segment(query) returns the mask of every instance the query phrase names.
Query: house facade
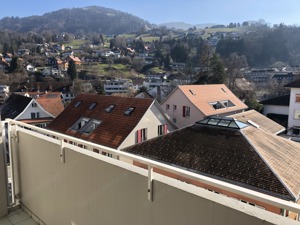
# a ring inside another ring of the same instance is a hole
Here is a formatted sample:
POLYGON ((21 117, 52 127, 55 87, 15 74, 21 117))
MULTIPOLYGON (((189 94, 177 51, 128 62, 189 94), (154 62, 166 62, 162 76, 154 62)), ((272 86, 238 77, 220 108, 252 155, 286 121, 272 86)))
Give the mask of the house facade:
MULTIPOLYGON (((46 127, 49 122, 52 121, 55 116, 46 110, 37 100, 33 98, 15 94, 12 94, 5 102, 5 103, 0 106, 1 120, 10 119, 18 120, 19 121, 41 127, 46 127)), ((47 105, 51 108, 50 104, 47 105)))
POLYGON ((180 127, 184 127, 193 124, 207 116, 216 115, 225 116, 241 112, 248 108, 245 104, 241 101, 223 84, 219 84, 215 85, 181 85, 177 86, 173 92, 161 103, 162 107, 174 122, 180 127))

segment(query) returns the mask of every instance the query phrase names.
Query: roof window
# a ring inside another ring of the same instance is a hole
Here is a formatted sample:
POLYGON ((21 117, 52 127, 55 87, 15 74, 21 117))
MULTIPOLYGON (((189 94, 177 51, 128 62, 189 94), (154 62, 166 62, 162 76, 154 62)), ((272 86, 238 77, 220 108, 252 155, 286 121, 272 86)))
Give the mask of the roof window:
POLYGON ((74 106, 76 108, 78 108, 80 106, 81 102, 82 101, 78 101, 74 106))
POLYGON ((135 108, 136 107, 131 107, 127 109, 124 113, 126 116, 130 116, 133 112, 135 108))
POLYGON ((93 103, 89 106, 89 110, 92 110, 96 107, 97 103, 93 102, 95 103, 93 103))
POLYGON ((93 119, 83 117, 76 121, 76 122, 71 128, 71 129, 76 131, 79 132, 86 134, 90 134, 91 133, 100 125, 101 121, 93 119))
POLYGON ((108 113, 112 112, 112 111, 115 107, 115 106, 113 103, 112 105, 108 105, 110 106, 108 107, 104 110, 108 113))
POLYGON ((228 117, 224 117, 213 116, 206 118, 200 121, 196 122, 196 124, 209 125, 214 126, 231 128, 238 129, 242 129, 246 127, 248 127, 248 125, 233 118, 228 117))

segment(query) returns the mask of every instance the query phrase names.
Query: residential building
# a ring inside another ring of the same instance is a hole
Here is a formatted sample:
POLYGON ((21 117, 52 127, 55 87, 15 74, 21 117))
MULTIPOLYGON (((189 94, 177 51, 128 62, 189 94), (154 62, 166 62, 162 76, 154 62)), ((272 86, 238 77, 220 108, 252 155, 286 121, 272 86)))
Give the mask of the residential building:
POLYGON ((107 95, 111 95, 113 93, 126 93, 130 92, 130 91, 133 87, 133 85, 132 80, 128 79, 116 79, 112 80, 108 80, 104 81, 104 90, 107 95))
POLYGON ((9 63, 5 60, 6 59, 0 56, 0 72, 7 73, 8 72, 10 67, 9 63))
POLYGON ((180 85, 176 87, 173 91, 161 104, 163 108, 173 121, 180 127, 184 127, 193 124, 207 116, 217 115, 221 116, 225 116, 241 112, 248 108, 245 104, 241 101, 223 84, 214 84, 212 85, 180 85))
POLYGON ((290 94, 286 95, 284 95, 269 99, 260 102, 263 106, 263 114, 274 121, 282 125, 286 128, 288 127, 289 103, 290 105, 290 94))
POLYGON ((36 126, 42 127, 46 127, 55 117, 55 116, 59 114, 59 104, 53 104, 53 101, 49 101, 45 99, 40 99, 38 100, 33 98, 15 94, 12 94, 0 107, 1 119, 2 121, 6 119, 12 119, 24 122, 25 123, 32 124, 36 126))
MULTIPOLYGON (((300 145, 294 142, 275 135, 270 132, 255 126, 250 125, 228 117, 218 117, 212 116, 204 119, 191 126, 183 128, 166 135, 123 149, 126 153, 132 153, 138 156, 147 158, 183 169, 211 178, 239 186, 281 199, 291 201, 296 203, 299 199, 300 187, 300 175, 298 172, 300 168, 300 145)), ((297 215, 292 214, 274 205, 264 203, 240 194, 232 193, 226 189, 218 188, 196 181, 192 179, 179 176, 170 172, 162 171, 154 166, 153 170, 157 172, 207 189, 218 194, 237 199, 243 203, 262 208, 277 214, 288 215, 293 219, 297 219, 297 215)), ((135 165, 145 168, 144 163, 134 162, 135 165)))
POLYGON ((111 96, 105 96, 93 94, 81 94, 76 97, 58 117, 49 124, 48 129, 98 144, 116 149, 121 149, 175 130, 177 127, 168 117, 162 109, 157 101, 152 99, 130 98, 111 96))
POLYGON ((290 95, 288 120, 288 124, 287 131, 288 129, 288 134, 292 134, 295 135, 300 136, 300 79, 286 85, 284 86, 290 88, 290 95))

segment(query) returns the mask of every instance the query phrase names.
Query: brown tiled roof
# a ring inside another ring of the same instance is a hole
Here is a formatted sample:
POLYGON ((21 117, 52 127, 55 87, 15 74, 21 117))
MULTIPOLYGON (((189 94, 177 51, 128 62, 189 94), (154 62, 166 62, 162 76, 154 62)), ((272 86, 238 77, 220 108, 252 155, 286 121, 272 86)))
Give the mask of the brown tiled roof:
POLYGON ((109 147, 118 148, 139 122, 153 102, 151 99, 143 99, 108 96, 89 94, 82 94, 77 96, 59 116, 51 122, 47 128, 58 132, 70 135, 89 141, 109 147), (100 124, 91 134, 87 135, 70 129, 76 122, 83 117, 100 120, 100 124), (130 107, 135 107, 133 112, 129 117, 123 113, 130 107), (116 107, 109 113, 104 110, 112 104, 116 107), (91 110, 89 108, 92 103, 97 103, 96 107, 91 110), (81 100, 81 104, 76 109, 75 104, 81 100))
POLYGON ((279 124, 260 113, 254 110, 251 110, 243 112, 236 114, 235 114, 228 116, 238 120, 245 123, 248 123, 249 120, 260 126, 260 128, 265 130, 274 134, 277 134, 284 131, 286 129, 281 125, 279 124))
POLYGON ((289 200, 293 200, 297 199, 300 188, 300 148, 299 144, 293 142, 282 138, 257 128, 250 126, 240 130, 239 129, 225 128, 196 124, 144 142, 127 148, 122 150, 159 161, 191 171, 241 186, 280 198, 289 200))
POLYGON ((62 100, 60 96, 60 93, 55 92, 53 93, 49 92, 51 93, 44 94, 40 97, 35 99, 46 111, 50 113, 54 116, 56 117, 57 116, 64 110, 64 106, 62 100), (55 94, 55 98, 54 96, 55 94))
POLYGON ((212 84, 210 85, 179 85, 178 87, 193 104, 207 116, 227 113, 239 110, 247 109, 248 107, 240 100, 223 84, 212 84), (219 109, 214 109, 209 103, 223 100, 229 100, 236 106, 219 109))

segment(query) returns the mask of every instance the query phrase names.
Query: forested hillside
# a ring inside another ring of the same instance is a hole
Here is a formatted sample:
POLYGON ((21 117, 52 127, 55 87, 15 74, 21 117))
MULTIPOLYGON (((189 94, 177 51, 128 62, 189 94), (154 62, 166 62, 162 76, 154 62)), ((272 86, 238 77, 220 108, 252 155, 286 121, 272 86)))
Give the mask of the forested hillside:
POLYGON ((149 25, 149 23, 135 16, 120 11, 96 6, 91 7, 81 8, 63 9, 58 11, 47 13, 41 16, 32 16, 23 18, 15 17, 7 17, 0 20, 0 29, 7 29, 20 32, 30 32, 28 31, 40 32, 48 30, 53 30, 57 32, 66 32, 74 34, 80 34, 82 35, 90 33, 119 34, 140 31, 145 25, 149 25))

